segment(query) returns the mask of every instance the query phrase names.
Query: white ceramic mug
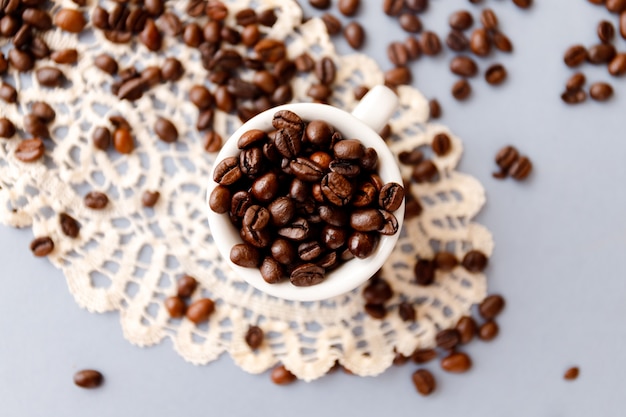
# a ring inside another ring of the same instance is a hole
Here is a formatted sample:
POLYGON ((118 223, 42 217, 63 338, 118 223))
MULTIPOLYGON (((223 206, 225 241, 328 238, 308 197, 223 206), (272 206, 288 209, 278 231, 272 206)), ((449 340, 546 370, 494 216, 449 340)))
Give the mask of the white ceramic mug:
MULTIPOLYGON (((378 133, 385 125, 397 107, 398 99, 394 92, 383 86, 376 86, 367 93, 351 114, 345 111, 329 105, 310 103, 288 104, 270 109, 254 117, 241 126, 224 144, 216 159, 214 167, 224 158, 238 155, 240 151, 237 146, 237 141, 244 132, 253 129, 268 131, 273 130, 272 121, 274 114, 280 110, 289 110, 297 114, 305 121, 320 119, 329 123, 347 139, 355 138, 360 140, 365 147, 372 147, 377 151, 379 159, 379 175, 384 183, 393 182, 402 184, 402 178, 394 156, 378 133)), ((397 241, 403 221, 405 206, 404 202, 394 213, 398 221, 399 231, 391 236, 381 235, 379 243, 373 254, 365 259, 355 258, 345 262, 335 269, 327 273, 324 281, 317 285, 306 287, 296 287, 287 279, 282 283, 269 284, 262 277, 258 268, 246 268, 236 265, 230 261, 230 250, 235 244, 242 243, 238 230, 231 224, 228 214, 217 214, 208 207, 208 200, 211 193, 218 184, 213 180, 213 170, 210 176, 206 198, 207 203, 209 226, 220 254, 227 260, 234 271, 248 283, 263 292, 284 299, 299 301, 314 301, 326 299, 345 293, 355 288, 373 276, 381 267, 392 251, 397 241)))

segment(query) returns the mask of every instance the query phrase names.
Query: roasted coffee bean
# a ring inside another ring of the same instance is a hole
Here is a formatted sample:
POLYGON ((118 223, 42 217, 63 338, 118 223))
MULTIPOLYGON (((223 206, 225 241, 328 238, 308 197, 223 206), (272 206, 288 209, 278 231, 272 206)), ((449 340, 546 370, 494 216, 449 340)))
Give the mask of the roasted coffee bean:
POLYGON ((264 167, 263 160, 263 155, 261 147, 252 147, 242 151, 239 156, 239 160, 240 168, 243 174, 251 178, 255 178, 261 171, 264 167))
POLYGON ((424 158, 424 156, 422 152, 418 150, 411 151, 405 151, 401 152, 398 156, 400 162, 405 165, 416 165, 420 163, 424 158))
POLYGON ((13 38, 13 43, 15 47, 21 49, 25 49, 26 46, 30 44, 33 38, 33 28, 29 24, 24 24, 16 33, 13 38))
MULTIPOLYGON (((376 188, 370 181, 359 184, 353 197, 352 204, 355 207, 366 207, 371 205, 377 200, 378 192, 376 188)), ((334 171, 345 176, 348 176, 336 170, 334 171)))
POLYGON ((250 226, 244 225, 240 230, 240 235, 244 242, 248 243, 253 246, 259 248, 264 248, 268 247, 271 243, 271 236, 268 230, 253 230, 250 226))
POLYGON ((454 83, 451 91, 454 98, 460 101, 466 100, 470 96, 471 92, 471 86, 467 80, 461 79, 454 83))
POLYGON ((430 110, 429 115, 431 119, 436 119, 440 118, 442 114, 442 110, 440 105, 437 99, 433 99, 429 100, 429 108, 430 110))
POLYGON ((160 193, 158 191, 154 191, 146 190, 142 195, 141 202, 142 200, 142 205, 145 207, 154 207, 158 201, 160 197, 160 193))
POLYGON ((577 72, 569 78, 566 84, 566 90, 569 91, 575 91, 581 89, 584 85, 586 81, 586 78, 584 74, 580 72, 577 72))
POLYGON ((360 0, 338 0, 337 6, 339 10, 343 15, 348 17, 353 16, 357 13, 360 6, 360 0))
POLYGON ((203 110, 208 108, 212 106, 214 102, 213 97, 209 90, 205 86, 201 85, 194 85, 189 92, 189 99, 198 109, 203 110))
POLYGON ((205 9, 206 14, 211 20, 220 21, 224 20, 228 15, 228 9, 226 5, 222 2, 218 0, 209 0, 209 1, 205 9))
POLYGON ((288 240, 279 238, 277 239, 271 244, 270 251, 273 259, 284 265, 290 265, 296 260, 297 256, 297 251, 288 240))
POLYGON ((78 235, 80 230, 80 226, 77 220, 73 218, 73 217, 66 213, 60 213, 59 217, 59 221, 63 234, 71 238, 76 238, 78 235))
POLYGON ((478 71, 478 68, 474 60, 466 56, 455 56, 450 62, 450 69, 452 73, 465 77, 472 77, 476 75, 478 71))
POLYGON ((271 257, 265 257, 260 267, 260 272, 263 279, 268 283, 273 284, 282 281, 283 275, 283 271, 280 263, 271 257))
POLYGON ((100 126, 95 128, 93 133, 92 138, 93 143, 96 148, 102 150, 106 150, 110 147, 111 143, 111 134, 109 130, 105 127, 100 126))
POLYGON ((378 230, 382 227, 384 223, 384 219, 380 211, 376 209, 360 209, 352 212, 350 218, 350 226, 355 230, 362 232, 369 232, 378 230))
POLYGON ((47 256, 53 252, 55 246, 53 240, 49 237, 39 237, 33 240, 30 244, 30 249, 34 256, 39 257, 43 257, 47 256))
POLYGON ((468 271, 473 273, 477 273, 482 272, 486 268, 488 263, 488 259, 486 255, 482 252, 477 250, 471 250, 465 254, 461 262, 462 266, 468 271))
POLYGON ((404 5, 404 0, 384 0, 383 3, 383 12, 389 16, 398 16, 402 12, 404 5))
POLYGON ((328 85, 332 84, 334 82, 336 74, 336 68, 335 64, 331 58, 327 57, 324 57, 316 63, 314 68, 315 74, 320 83, 328 85))
POLYGON ((316 285, 322 282, 325 278, 324 273, 325 273, 324 269, 314 264, 309 263, 305 263, 295 268, 292 272, 290 276, 290 280, 293 285, 300 287, 304 287, 309 286, 316 285))
POLYGON ((309 0, 309 4, 313 7, 320 10, 327 9, 331 6, 331 0, 309 0))
POLYGON ((75 385, 87 389, 96 388, 102 385, 104 379, 102 374, 95 370, 80 370, 74 374, 73 380, 75 385))
POLYGON ((275 23, 277 21, 277 17, 274 11, 275 10, 270 8, 262 11, 257 14, 257 19, 258 23, 264 26, 268 27, 272 27, 275 23))
POLYGON ((0 51, 0 75, 5 73, 7 71, 9 64, 9 63, 2 53, 0 51))
POLYGON ((206 6, 206 0, 188 0, 188 2, 186 8, 186 12, 189 16, 194 17, 198 17, 204 14, 206 6))
POLYGON ((626 1, 624 0, 606 0, 605 5, 608 11, 612 12, 613 13, 620 13, 626 10, 626 1))
POLYGON ((415 363, 420 364, 427 363, 437 358, 437 354, 436 350, 432 349, 416 349, 411 356, 411 358, 415 363))
POLYGON ((105 208, 108 204, 109 200, 106 194, 100 192, 92 191, 85 195, 84 200, 85 206, 91 209, 96 210, 100 210, 105 208))
POLYGON ((477 332, 477 325, 474 319, 470 316, 461 317, 457 323, 455 328, 458 333, 460 338, 459 342, 462 344, 467 344, 473 340, 474 336, 477 332))
POLYGON ((414 12, 419 13, 423 13, 428 8, 429 0, 405 0, 405 4, 408 9, 414 12))
POLYGON ((360 49, 363 45, 365 41, 366 34, 361 24, 355 21, 352 21, 346 25, 343 31, 344 37, 349 45, 354 49, 360 49))
POLYGON ((419 33, 422 29, 422 25, 421 21, 418 16, 412 13, 408 12, 404 12, 399 16, 398 21, 401 28, 405 31, 409 33, 419 33))
POLYGON ((327 30, 328 34, 332 36, 340 33, 342 29, 342 23, 337 17, 330 13, 324 13, 321 18, 327 30))
POLYGON ((75 9, 61 9, 54 15, 54 24, 61 29, 68 32, 74 33, 78 33, 82 31, 86 24, 86 20, 81 12, 75 9))
POLYGON ((445 156, 450 152, 452 145, 450 137, 445 133, 439 133, 435 135, 431 144, 431 147, 435 154, 439 156, 445 156))
POLYGON ((479 306, 479 312, 484 319, 489 320, 493 319, 501 313, 504 308, 505 304, 504 298, 499 295, 489 295, 483 300, 479 306))
POLYGON ((215 309, 215 303, 210 299, 206 298, 202 298, 195 301, 188 306, 185 317, 195 324, 198 324, 207 321, 213 313, 215 309))
POLYGON ((500 64, 493 64, 486 70, 485 75, 485 79, 489 84, 493 85, 497 85, 501 84, 505 80, 507 76, 507 72, 504 66, 500 64))
POLYGON ((616 55, 616 50, 614 46, 610 44, 600 44, 589 47, 587 59, 589 63, 596 64, 602 64, 609 63, 616 55))
POLYGON ((495 48, 503 52, 510 52, 514 49, 511 41, 506 35, 499 31, 494 31, 491 35, 491 39, 495 48))
POLYGON ((513 0, 513 3, 518 7, 522 9, 524 9, 529 8, 532 4, 532 0, 513 0))
POLYGON ((404 188, 400 184, 394 183, 387 183, 381 188, 379 195, 378 203, 380 207, 387 211, 392 212, 397 210, 401 205, 404 200, 404 188))
POLYGON ((264 339, 264 332, 260 327, 256 326, 250 326, 247 331, 244 339, 246 343, 251 349, 255 350, 259 348, 262 344, 264 339))
POLYGON ((286 57, 286 46, 282 41, 266 38, 261 40, 255 45, 254 50, 259 59, 271 63, 275 63, 286 57))
POLYGON ((169 316, 172 318, 182 318, 185 314, 187 307, 184 301, 178 296, 173 296, 166 298, 164 302, 164 306, 168 312, 169 316))
POLYGON ((134 142, 131 134, 129 130, 125 128, 119 128, 114 131, 113 138, 113 143, 115 148, 119 153, 123 154, 127 154, 131 153, 134 149, 134 142))
POLYGON ((426 286, 430 285, 434 282, 435 276, 435 265, 433 261, 428 260, 424 259, 419 259, 414 268, 414 272, 417 285, 426 286))
POLYGON ((270 221, 270 214, 269 210, 264 207, 257 205, 252 205, 248 207, 244 215, 243 221, 243 225, 249 228, 254 231, 258 231, 262 230, 266 228, 270 221))
POLYGON ((435 267, 443 271, 450 271, 454 269, 459 263, 459 262, 454 254, 449 252, 439 252, 435 254, 434 260, 435 267))
POLYGON ((413 36, 408 36, 404 43, 407 53, 408 59, 412 61, 418 59, 421 55, 422 51, 421 50, 420 42, 413 36))
POLYGON ((590 86, 589 94, 591 98, 597 101, 607 101, 613 94, 613 89, 611 85, 607 83, 603 82, 596 82, 590 86))
POLYGON ((330 206, 320 206, 318 210, 319 214, 323 221, 333 226, 342 227, 348 224, 349 218, 347 212, 336 207, 330 206))
POLYGON ((94 63, 97 67, 108 74, 113 75, 117 73, 118 69, 118 64, 114 58, 107 54, 100 54, 95 58, 94 63))
POLYGON ((581 89, 579 90, 569 90, 562 93, 561 98, 565 103, 570 104, 579 104, 585 101, 587 96, 585 92, 581 89))
POLYGON ((232 197, 231 192, 226 186, 219 185, 214 188, 210 195, 209 201, 209 205, 212 210, 217 213, 221 214, 226 213, 230 210, 231 206, 232 197))
POLYGON ((469 29, 473 25, 474 21, 473 17, 472 17, 471 13, 466 10, 459 10, 450 15, 448 22, 451 28, 456 30, 463 31, 469 29))
POLYGON ((92 15, 92 22, 93 26, 97 28, 102 30, 106 30, 110 28, 108 23, 109 19, 109 15, 108 11, 100 6, 96 6, 93 10, 92 15))
POLYGON ((3 138, 8 139, 14 136, 16 132, 16 129, 14 124, 8 119, 4 117, 0 117, 0 138, 3 138))
POLYGON ((519 158, 519 153, 515 147, 511 146, 506 146, 500 150, 496 156, 495 160, 497 164, 503 171, 507 171, 519 158))
POLYGON ((220 162, 216 167, 214 173, 213 180, 222 185, 230 185, 234 183, 240 179, 242 175, 241 170, 239 166, 239 161, 237 157, 227 157, 220 162))
POLYGON ((282 110, 275 113, 272 120, 272 124, 275 129, 290 129, 301 132, 304 128, 304 124, 301 118, 296 114, 288 110, 282 110))
POLYGON ((279 105, 287 103, 291 101, 293 97, 293 93, 291 85, 283 85, 279 86, 276 90, 271 96, 271 102, 275 105, 279 105))
POLYGON ((336 206, 343 206, 349 203, 352 198, 354 192, 352 183, 342 175, 331 172, 324 176, 321 182, 322 192, 328 201, 336 206))
POLYGON ((413 168, 412 177, 417 183, 434 181, 438 175, 438 170, 436 166, 431 160, 427 159, 422 161, 413 168))
POLYGON ((139 77, 135 77, 123 82, 119 88, 117 95, 120 100, 124 100, 134 101, 142 97, 143 93, 147 90, 147 85, 146 81, 139 77))
MULTIPOLYGON (((303 181, 296 178, 294 178, 291 182, 288 195, 297 202, 303 203, 309 198, 311 189, 309 185, 303 181)), ((286 158, 282 160, 287 162, 286 166, 289 167, 289 162, 286 158)), ((292 173, 286 172, 289 176, 292 173)), ((283 171, 285 172, 284 168, 283 171)))
POLYGON ((329 97, 331 96, 332 92, 331 88, 329 86, 321 84, 312 84, 307 91, 307 95, 318 102, 326 102, 329 97))
POLYGON ((339 159, 353 160, 357 160, 363 158, 365 149, 361 142, 356 139, 345 139, 347 140, 342 140, 336 143, 333 148, 334 156, 339 159))
POLYGON ((194 23, 189 23, 185 28, 183 32, 183 40, 186 45, 192 47, 198 47, 202 43, 203 37, 202 30, 198 24, 194 23))
POLYGON ((369 304, 365 304, 364 309, 367 314, 371 317, 375 319, 383 319, 386 315, 387 311, 384 305, 379 304, 375 304, 367 303, 369 304))
POLYGON ((15 150, 15 157, 22 162, 28 163, 37 161, 44 155, 45 151, 45 147, 42 140, 39 138, 34 138, 21 141, 18 145, 15 150))
POLYGON ((178 131, 175 125, 169 120, 162 117, 158 117, 154 125, 153 129, 156 134, 163 142, 170 143, 176 142, 178 139, 178 131))
POLYGON ((618 53, 611 61, 608 66, 608 70, 611 75, 616 76, 621 76, 626 74, 626 53, 618 53))
POLYGON ((278 130, 274 138, 274 144, 281 155, 286 158, 295 158, 300 154, 302 147, 301 137, 302 133, 302 126, 298 129, 288 128, 282 128, 278 130))
POLYGON ((598 24, 597 29, 597 33, 598 37, 602 43, 610 43, 614 37, 615 33, 615 29, 612 23, 608 21, 604 20, 598 24))
POLYGON ((162 37, 156 25, 152 19, 148 19, 145 23, 143 30, 139 34, 138 38, 149 50, 153 51, 157 51, 161 48, 162 42, 162 37))
POLYGON ((387 55, 391 63, 397 66, 403 66, 407 64, 408 60, 408 54, 406 46, 400 42, 393 42, 388 45, 387 50, 387 55))
POLYGON ((489 30, 493 30, 497 29, 498 25, 498 19, 495 13, 492 9, 487 8, 482 10, 480 18, 482 24, 485 29, 489 30))
POLYGON ((20 72, 26 72, 31 70, 34 66, 34 60, 32 56, 27 52, 19 50, 14 48, 8 52, 8 56, 10 64, 17 70, 20 72))
POLYGON ((569 67, 576 67, 580 65, 588 59, 588 54, 587 50, 584 46, 580 45, 574 45, 567 49, 564 56, 564 60, 565 64, 569 67))
POLYGON ((230 253, 230 260, 235 264, 242 267, 252 268, 253 267, 258 267, 260 263, 260 254, 257 248, 249 244, 245 243, 240 243, 242 244, 237 244, 232 247, 230 253))
POLYGON ((162 66, 162 75, 164 81, 176 81, 181 78, 185 71, 181 63, 178 59, 171 57, 167 57, 162 66))
POLYGON ((436 386, 436 382, 432 373, 425 369, 417 369, 412 375, 412 380, 416 390, 423 396, 427 396, 431 394, 435 390, 436 386))
POLYGON ((382 235, 386 235, 388 236, 395 235, 399 228, 398 221, 394 214, 384 210, 380 210, 384 220, 383 225, 379 230, 382 235))
POLYGON ((472 52, 478 56, 482 57, 486 56, 490 53, 491 47, 491 43, 490 43, 487 30, 483 28, 478 28, 473 31, 470 37, 470 48, 472 52))
POLYGON ((348 242, 348 248, 350 252, 357 258, 364 259, 370 256, 375 250, 377 246, 378 242, 378 236, 373 234, 356 231, 349 237, 348 242))
MULTIPOLYGON (((201 131, 211 128, 213 123, 214 113, 213 109, 209 108, 199 112, 196 124, 196 130, 201 131)), ((210 144, 208 143, 209 137, 205 137, 205 148, 208 152, 212 152, 214 150, 210 150, 206 147, 210 144)), ((218 143, 210 143, 218 147, 218 143)), ((220 142, 217 150, 222 147, 220 142)), ((217 139, 215 138, 210 138, 211 139, 217 139)))
POLYGON ((411 71, 406 67, 400 67, 396 68, 393 68, 389 70, 385 71, 385 84, 393 86, 397 86, 401 85, 410 84, 412 78, 411 71))
POLYGON ((396 353, 392 362, 394 366, 399 366, 403 365, 407 363, 409 359, 408 357, 403 355, 404 354, 398 353, 396 351, 396 353))
POLYGON ((286 369, 284 365, 280 365, 275 368, 271 371, 271 379, 274 384, 279 385, 287 385, 292 383, 296 381, 297 377, 288 370, 286 369))
POLYGON ((257 23, 257 18, 255 10, 251 8, 247 8, 241 10, 236 13, 235 17, 237 25, 244 26, 252 25, 257 23))
POLYGON ((203 39, 212 44, 219 44, 221 41, 221 29, 222 27, 220 23, 216 21, 208 21, 203 28, 203 39))
POLYGON ((565 372, 564 377, 565 380, 574 380, 578 378, 580 371, 578 367, 571 367, 565 372))
POLYGON ((347 231, 346 229, 330 225, 325 225, 322 229, 321 235, 321 239, 327 249, 335 250, 340 248, 344 246, 347 241, 348 237, 347 231))
POLYGON ((412 322, 416 320, 416 313, 415 309, 412 304, 409 303, 405 301, 401 302, 398 306, 398 312, 401 319, 406 322, 412 322))
POLYGON ((38 29, 43 31, 48 30, 52 27, 52 19, 46 11, 32 7, 28 7, 22 11, 22 19, 23 23, 30 25, 38 29))
POLYGON ((465 51, 469 45, 469 41, 465 35, 461 31, 451 30, 446 38, 446 43, 449 48, 454 51, 459 52, 465 51))
POLYGON ((196 289, 198 284, 197 280, 193 277, 189 275, 183 275, 177 282, 177 293, 178 297, 186 298, 190 297, 196 289))
POLYGON ((14 35, 18 31, 21 26, 19 20, 15 17, 7 14, 0 19, 0 34, 6 37, 10 37, 14 35))
POLYGON ((277 230, 278 235, 293 241, 303 241, 307 239, 310 234, 310 229, 309 224, 306 219, 301 218, 297 218, 290 224, 286 226, 281 228, 277 230))
POLYGON ((308 72, 314 69, 315 63, 314 59, 306 52, 301 54, 294 59, 294 63, 296 67, 297 71, 304 72, 308 72))
POLYGON ((622 38, 626 39, 626 11, 624 11, 620 13, 619 20, 619 31, 622 38))
POLYGON ((308 142, 321 148, 325 148, 330 142, 332 137, 333 131, 332 127, 324 121, 318 120, 314 120, 309 122, 306 128, 305 133, 305 137, 308 142))
POLYGON ((252 196, 246 191, 239 191, 233 194, 231 202, 231 208, 230 213, 233 217, 241 219, 244 215, 248 207, 253 204, 252 201, 252 196))
POLYGON ((532 170, 532 163, 527 157, 523 156, 518 159, 515 162, 511 167, 508 172, 511 177, 517 180, 523 180, 527 178, 530 174, 532 170))
POLYGON ((499 328, 496 322, 492 321, 488 321, 481 325, 478 331, 478 335, 481 340, 485 341, 489 341, 493 340, 497 336, 499 332, 499 328))
POLYGON ((301 243, 298 247, 298 255, 300 259, 306 262, 310 262, 314 260, 323 254, 324 250, 320 243, 315 241, 307 242, 301 243))
POLYGON ((455 373, 462 373, 466 372, 470 369, 472 364, 471 360, 467 354, 460 352, 455 352, 445 357, 441 361, 441 365, 442 369, 448 372, 455 373))
POLYGON ((303 181, 309 182, 313 182, 318 181, 324 176, 324 169, 320 166, 314 162, 308 159, 299 157, 290 162, 290 167, 292 172, 294 176, 303 181))
POLYGON ((363 297, 366 303, 375 304, 383 304, 392 298, 393 292, 391 288, 388 283, 384 279, 378 278, 372 278, 363 291, 363 297))
POLYGON ((223 26, 220 31, 220 34, 223 42, 233 45, 239 44, 241 41, 241 36, 239 32, 235 29, 227 26, 223 26))
POLYGON ((420 39, 420 43, 421 49, 424 55, 433 56, 438 55, 441 51, 441 45, 440 40, 436 33, 430 31, 426 31, 422 33, 420 39))
POLYGON ((328 153, 320 151, 319 151, 312 153, 309 158, 309 159, 317 164, 325 170, 329 169, 332 158, 328 153))
POLYGON ((435 340, 438 347, 443 349, 450 350, 454 349, 460 342, 461 337, 459 332, 455 329, 446 329, 437 333, 435 340))

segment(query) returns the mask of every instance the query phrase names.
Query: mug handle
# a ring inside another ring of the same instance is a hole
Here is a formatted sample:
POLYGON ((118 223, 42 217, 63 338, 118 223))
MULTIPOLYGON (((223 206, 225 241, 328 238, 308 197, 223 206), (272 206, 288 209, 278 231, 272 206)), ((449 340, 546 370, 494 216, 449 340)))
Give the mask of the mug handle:
POLYGON ((352 115, 359 119, 371 128, 378 134, 387 123, 397 108, 399 100, 396 94, 392 90, 385 86, 381 85, 377 85, 370 90, 360 101, 356 108, 352 111, 352 115))

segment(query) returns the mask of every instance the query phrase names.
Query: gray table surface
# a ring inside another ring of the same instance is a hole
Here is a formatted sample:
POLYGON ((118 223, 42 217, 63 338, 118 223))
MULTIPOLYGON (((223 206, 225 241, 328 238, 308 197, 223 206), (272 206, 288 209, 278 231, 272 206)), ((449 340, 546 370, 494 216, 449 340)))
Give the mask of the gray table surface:
MULTIPOLYGON (((588 102, 575 108, 563 105, 558 97, 571 71, 562 64, 563 52, 570 43, 596 44, 595 24, 603 18, 618 19, 582 0, 540 0, 528 11, 519 10, 508 1, 486 1, 499 15, 502 27, 515 43, 514 55, 498 54, 480 62, 481 69, 494 60, 506 64, 510 78, 501 88, 491 88, 481 79, 472 80, 473 97, 465 103, 454 102, 448 91, 455 78, 447 69, 450 52, 435 59, 426 58, 413 65, 415 83, 428 97, 437 96, 445 109, 442 121, 465 140, 466 151, 459 168, 481 180, 488 193, 488 203, 477 219, 492 230, 497 244, 488 272, 490 291, 505 294, 509 305, 499 320, 502 334, 492 343, 475 342, 467 348, 476 365, 467 375, 444 374, 435 363, 429 366, 439 381, 438 391, 427 399, 416 394, 409 378, 416 365, 394 368, 376 378, 360 378, 338 373, 314 382, 281 387, 271 384, 267 375, 249 375, 238 369, 226 355, 208 366, 196 367, 186 363, 174 353, 169 342, 143 350, 124 341, 117 314, 93 315, 77 307, 67 289, 63 276, 45 260, 33 259, 27 248, 33 233, 0 227, 0 402, 0 415, 10 417, 50 416, 225 415, 364 415, 497 416, 571 417, 582 416, 623 416, 626 327, 626 268, 623 257, 626 252, 626 194, 620 181, 626 179, 626 138, 623 129, 626 82, 610 79, 605 68, 583 67, 590 80, 612 80, 618 95, 607 104, 588 102), (524 183, 492 180, 493 156, 502 145, 513 143, 536 164, 532 177, 524 183), (86 392, 72 385, 72 373, 87 366, 103 370, 107 381, 101 389, 86 392), (564 382, 562 374, 571 364, 581 366, 581 377, 575 382, 564 382)), ((389 41, 407 37, 380 10, 380 1, 364 1, 359 20, 371 28, 366 50, 386 68, 385 47, 389 41)), ((476 13, 479 8, 461 0, 435 0, 423 20, 426 26, 444 35, 448 13, 463 6, 476 13)), ((343 41, 338 42, 341 51, 349 50, 343 41)), ((625 40, 618 39, 618 48, 625 47, 625 40)))

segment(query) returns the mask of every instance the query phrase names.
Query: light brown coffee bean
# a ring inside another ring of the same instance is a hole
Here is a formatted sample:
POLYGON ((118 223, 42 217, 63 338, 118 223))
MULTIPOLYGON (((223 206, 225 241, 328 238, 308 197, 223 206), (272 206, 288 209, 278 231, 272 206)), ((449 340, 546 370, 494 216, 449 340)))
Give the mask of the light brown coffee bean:
POLYGON ((43 257, 47 256, 53 252, 55 246, 53 241, 50 237, 46 236, 44 237, 39 237, 33 240, 30 245, 30 249, 35 257, 43 257))
POLYGON ((447 356, 442 359, 440 364, 443 370, 453 373, 462 373, 466 372, 471 368, 472 364, 470 357, 466 354, 461 352, 454 352, 447 356))
POLYGON ((166 298, 164 302, 164 306, 168 312, 169 316, 172 318, 182 318, 185 314, 187 307, 184 301, 180 297, 176 296, 172 296, 167 298, 166 298))
POLYGON ((58 27, 65 31, 73 33, 78 33, 82 31, 86 24, 86 20, 81 12, 75 9, 66 9, 61 9, 55 14, 54 19, 54 24, 58 27))
POLYGON ((44 155, 45 151, 45 147, 43 141, 39 138, 34 138, 21 141, 16 148, 14 154, 16 158, 22 162, 29 163, 34 162, 38 160, 44 155))
POLYGON ((274 384, 281 385, 287 385, 292 383, 296 381, 297 377, 290 372, 290 371, 286 369, 284 365, 280 365, 271 371, 271 379, 274 384))
POLYGON ((425 369, 417 369, 412 375, 412 380, 416 390, 423 396, 427 396, 431 394, 435 390, 436 386, 436 382, 432 373, 425 369))
POLYGON ((479 306, 479 312, 484 319, 488 320, 493 319, 501 313, 505 306, 505 301, 503 297, 499 295, 490 295, 484 299, 479 306))
POLYGON ((74 384, 82 388, 89 389, 97 388, 102 385, 104 379, 102 374, 98 371, 94 370, 86 369, 85 370, 81 370, 75 373, 73 378, 74 384))
POLYGON ((206 298, 202 298, 195 301, 189 305, 185 314, 186 317, 195 324, 199 324, 208 320, 215 310, 215 306, 214 302, 210 299, 206 298))

